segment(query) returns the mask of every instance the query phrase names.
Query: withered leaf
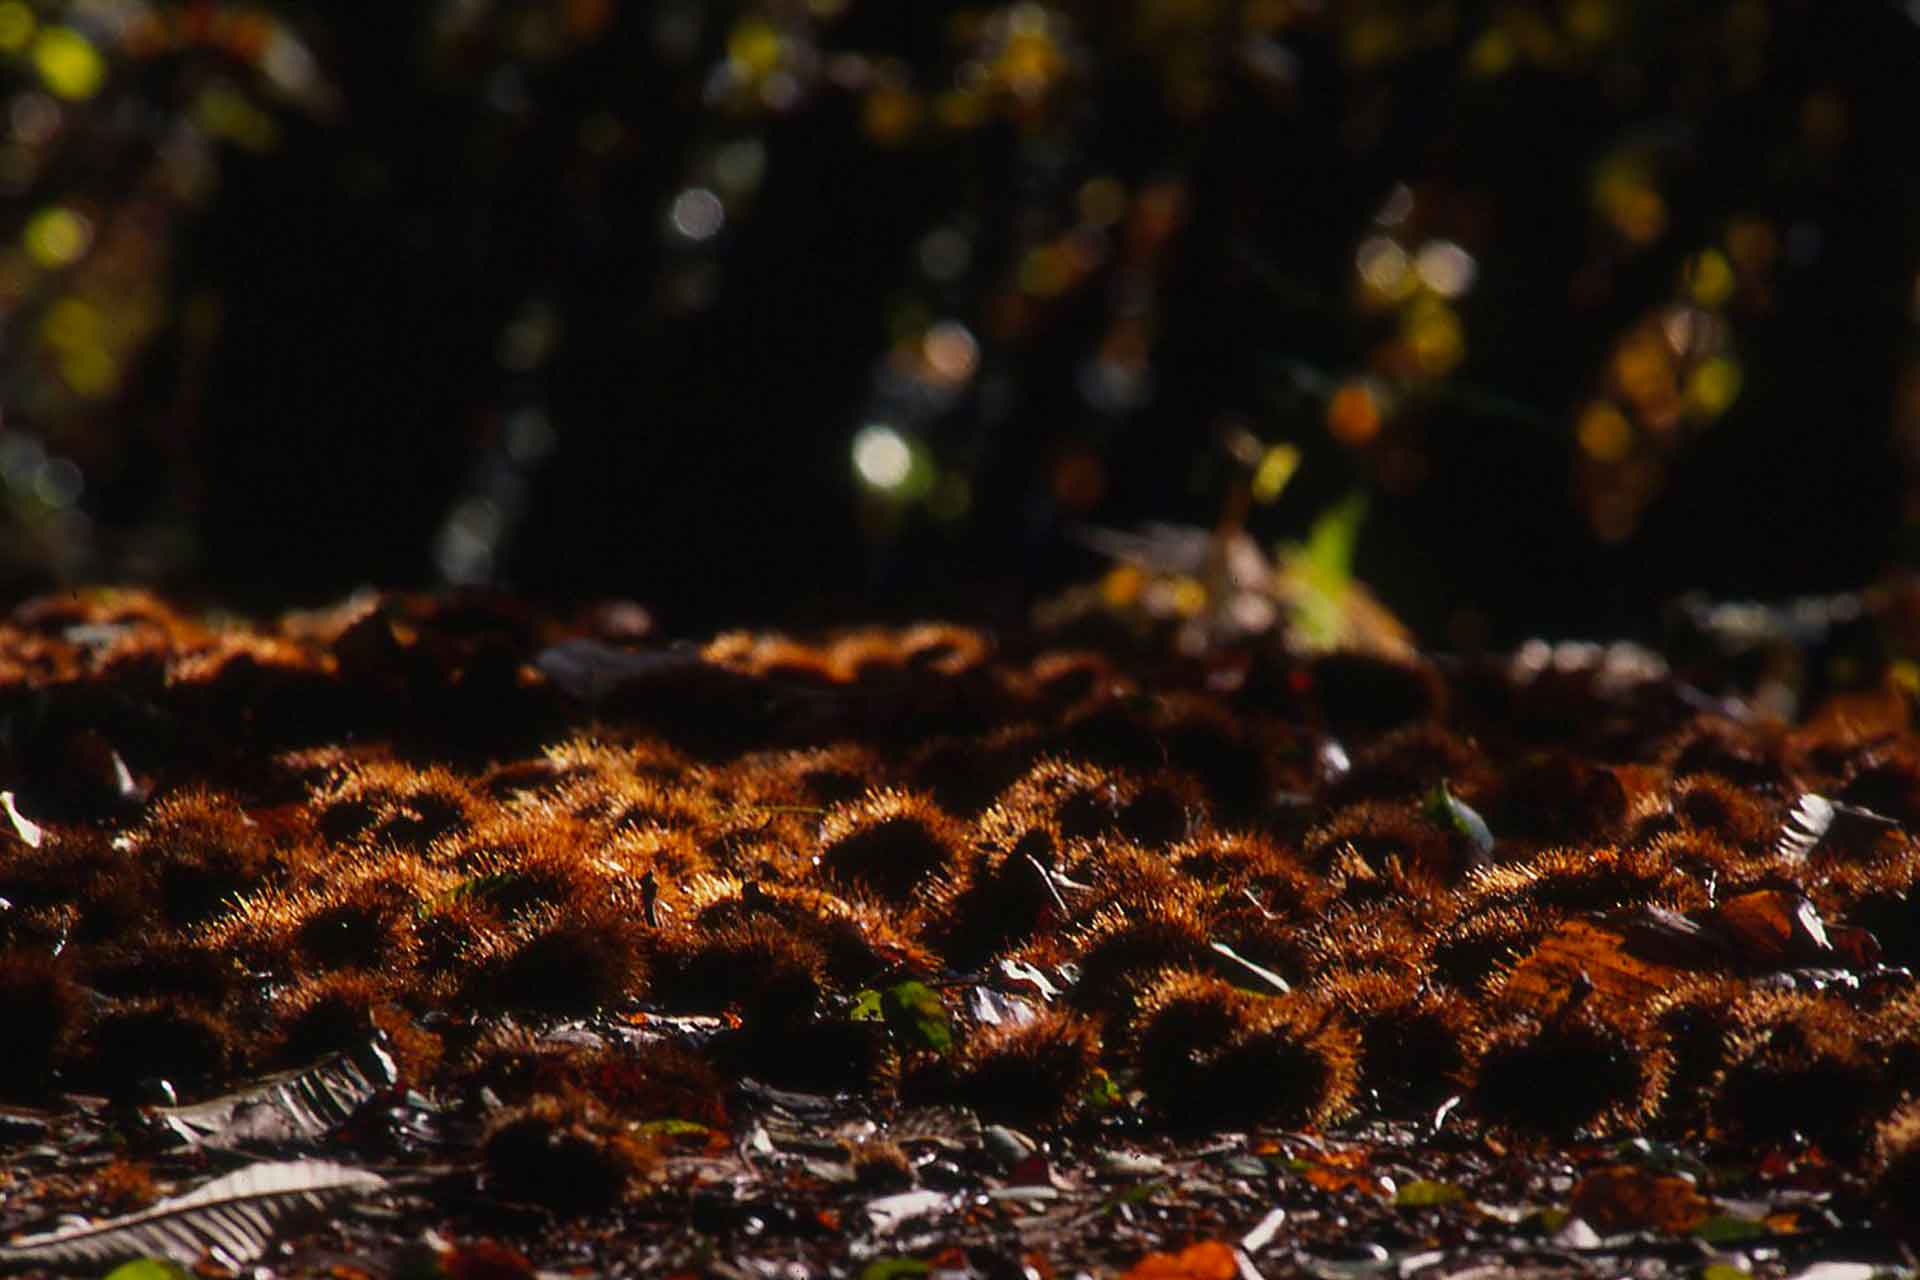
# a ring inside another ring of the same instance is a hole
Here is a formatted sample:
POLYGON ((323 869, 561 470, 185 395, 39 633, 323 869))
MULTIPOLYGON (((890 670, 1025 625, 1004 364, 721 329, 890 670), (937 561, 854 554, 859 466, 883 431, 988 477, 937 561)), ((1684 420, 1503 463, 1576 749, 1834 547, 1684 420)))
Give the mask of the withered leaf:
POLYGON ((1567 922, 1540 942, 1512 971, 1505 990, 1511 995, 1544 1011, 1559 1007, 1571 993, 1589 987, 1594 994, 1629 1001, 1642 1001, 1667 988, 1683 969, 1639 954, 1629 944, 1629 928, 1597 920, 1578 919, 1567 922))
POLYGON ((1739 895, 1721 904, 1712 914, 1712 925, 1733 947, 1739 959, 1748 968, 1775 971, 1801 961, 1828 956, 1834 950, 1817 909, 1804 896, 1788 890, 1764 889, 1739 895))
POLYGON ((1689 1179, 1673 1174, 1659 1173, 1629 1165, 1603 1167, 1587 1174, 1573 1189, 1569 1209, 1603 1235, 1635 1230, 1649 1230, 1671 1234, 1688 1231, 1711 1216, 1712 1204, 1689 1179))
POLYGON ((1239 1269, 1232 1247, 1217 1241, 1203 1241, 1190 1246, 1177 1253, 1148 1253, 1125 1274, 1124 1280, 1237 1280, 1239 1269))

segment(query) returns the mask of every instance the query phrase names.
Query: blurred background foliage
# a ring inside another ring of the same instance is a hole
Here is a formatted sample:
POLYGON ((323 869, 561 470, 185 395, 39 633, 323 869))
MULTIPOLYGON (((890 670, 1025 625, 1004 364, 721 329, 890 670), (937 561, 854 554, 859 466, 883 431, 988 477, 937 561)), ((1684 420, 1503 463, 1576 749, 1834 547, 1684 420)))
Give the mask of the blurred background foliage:
POLYGON ((363 11, 306 3, 0 0, 0 573, 13 592, 95 579, 150 581, 264 603, 329 596, 359 583, 502 583, 538 595, 631 594, 685 626, 858 610, 1013 616, 1038 591, 1100 574, 1086 528, 1229 521, 1271 547, 1357 489, 1370 497, 1357 571, 1431 643, 1506 642, 1531 629, 1642 632, 1661 600, 1684 588, 1773 595, 1856 585, 1904 559, 1920 518, 1920 153, 1912 144, 1920 12, 1914 4, 1647 0, 1146 0, 997 4, 878 0, 446 0, 363 11))

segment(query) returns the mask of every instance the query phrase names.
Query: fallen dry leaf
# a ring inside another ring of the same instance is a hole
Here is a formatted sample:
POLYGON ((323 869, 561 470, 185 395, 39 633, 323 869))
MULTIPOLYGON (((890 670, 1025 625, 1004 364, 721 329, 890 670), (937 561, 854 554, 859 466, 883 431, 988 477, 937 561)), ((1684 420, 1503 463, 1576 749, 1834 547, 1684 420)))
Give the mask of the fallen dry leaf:
POLYGON ((1239 1271, 1231 1246, 1215 1241, 1204 1241, 1187 1247, 1176 1254, 1155 1252, 1145 1255, 1125 1276, 1125 1280, 1236 1280, 1239 1271))
POLYGON ((1573 1190, 1569 1210, 1603 1235, 1642 1229, 1671 1234, 1684 1233, 1711 1215, 1711 1202, 1686 1178, 1623 1165, 1601 1168, 1584 1176, 1573 1190))

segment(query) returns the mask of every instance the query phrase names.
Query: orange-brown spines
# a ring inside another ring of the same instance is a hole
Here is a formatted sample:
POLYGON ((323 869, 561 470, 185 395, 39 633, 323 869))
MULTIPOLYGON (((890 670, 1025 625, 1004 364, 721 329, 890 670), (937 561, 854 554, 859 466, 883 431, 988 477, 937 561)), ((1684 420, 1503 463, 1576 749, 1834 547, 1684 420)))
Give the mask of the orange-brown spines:
POLYGON ((1451 989, 1423 985, 1408 976, 1362 970, 1337 975, 1313 990, 1346 1013, 1359 1030, 1361 1041, 1360 1083, 1389 1107, 1427 1109, 1460 1089, 1467 1065, 1474 1013, 1472 1003, 1451 989))
POLYGON ((660 940, 653 980, 653 997, 672 1010, 703 1013, 738 1012, 751 1023, 775 1025, 801 1021, 814 1011, 828 988, 826 955, 818 943, 762 917, 699 928, 676 930, 660 940))
POLYGON ((479 1147, 488 1191, 502 1200, 540 1205, 561 1213, 586 1214, 608 1211, 636 1191, 659 1168, 659 1152, 591 1097, 575 1091, 538 1094, 522 1106, 507 1110, 490 1123, 479 1147))
POLYGON ((1920 1101, 1908 1101, 1894 1110, 1877 1127, 1873 1135, 1869 1169, 1869 1189, 1878 1225, 1902 1237, 1910 1245, 1920 1240, 1920 1101))
POLYGON ((1551 1014, 1497 1006, 1487 1011, 1469 1039, 1470 1105, 1489 1122, 1516 1130, 1565 1137, 1584 1129, 1605 1133, 1635 1130, 1648 1120, 1663 1097, 1671 1067, 1670 1055, 1637 1016, 1599 1008, 1599 999, 1572 1001, 1551 1014))
POLYGON ((205 1095, 224 1082, 243 1059, 246 1047, 244 1038, 229 1020, 214 1012, 163 999, 127 999, 96 1016, 69 1058, 77 1081, 119 1099, 153 1101, 140 1095, 141 1082, 166 1080, 182 1098, 205 1095))
POLYGON ((232 907, 236 899, 262 888, 276 869, 276 853, 266 833, 246 816, 236 798, 194 788, 168 797, 152 807, 141 825, 120 842, 129 859, 154 879, 160 916, 172 927, 192 926, 232 907))
POLYGON ((466 985, 467 999, 480 1007, 540 1009, 557 1012, 584 1013, 617 1006, 646 994, 652 932, 643 919, 631 911, 608 907, 595 910, 548 910, 527 915, 490 943, 489 951, 469 973, 466 985))
POLYGON ((1218 979, 1191 972, 1172 971, 1145 987, 1134 1019, 1130 1051, 1154 1111, 1173 1127, 1272 1125, 1292 1128, 1323 1125, 1346 1112, 1358 1081, 1359 1038, 1336 1007, 1306 993, 1259 997, 1218 979))
POLYGON ((1017 1124, 1039 1124, 1060 1119, 1083 1097, 1100 1058, 1101 1038, 1093 1023, 1062 1010, 1044 1010, 1025 1022, 981 1029, 967 1039, 953 1067, 951 1098, 988 1116, 1017 1124))
POLYGON ((1868 1033, 1867 1022, 1832 995, 1787 991, 1762 991, 1737 1004, 1708 1112, 1718 1131, 1760 1143, 1783 1141, 1796 1131, 1812 1139, 1830 1154, 1852 1158, 1868 1140, 1870 1118, 1890 1100, 1891 1088, 1868 1033))
POLYGON ((890 902, 903 903, 925 896, 937 881, 955 879, 963 872, 968 849, 965 829, 920 793, 880 790, 854 804, 831 808, 821 823, 819 869, 830 880, 890 902))

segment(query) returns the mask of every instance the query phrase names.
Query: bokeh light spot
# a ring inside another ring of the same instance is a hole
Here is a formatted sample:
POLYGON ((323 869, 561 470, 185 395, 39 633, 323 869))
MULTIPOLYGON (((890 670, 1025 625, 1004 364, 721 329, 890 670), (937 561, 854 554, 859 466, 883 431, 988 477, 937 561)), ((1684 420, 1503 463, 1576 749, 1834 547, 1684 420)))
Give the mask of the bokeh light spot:
POLYGON ((913 470, 913 452, 910 445, 894 427, 876 423, 861 428, 853 438, 852 459, 858 477, 870 487, 891 493, 901 490, 907 483, 913 470))
POLYGON ((977 369, 979 353, 978 344, 969 330, 957 321, 943 321, 929 328, 921 344, 923 359, 928 370, 942 383, 957 386, 970 380, 977 369))
POLYGON ((738 23, 729 34, 727 45, 728 57, 736 72, 744 79, 757 79, 770 73, 780 64, 782 52, 782 42, 779 32, 764 19, 750 18, 738 23))
POLYGON ((1363 241, 1356 252, 1355 267, 1367 288, 1382 299, 1393 299, 1405 296, 1415 282, 1410 274, 1407 255, 1398 243, 1388 236, 1373 236, 1363 241))
POLYGON ((92 224, 83 216, 64 206, 53 206, 38 212, 30 218, 23 232, 23 244, 35 263, 44 269, 56 269, 71 265, 85 254, 92 241, 92 224))
POLYGON ((1430 298, 1422 300, 1427 304, 1413 307, 1406 319, 1406 342, 1422 374, 1434 377, 1443 376, 1457 367, 1465 356, 1465 337, 1464 330, 1457 317, 1443 302, 1430 298))
POLYGON ((32 46, 32 61, 43 82, 57 96, 71 101, 84 100, 96 94, 104 82, 107 70, 104 58, 87 38, 71 27, 55 26, 42 31, 32 46))
POLYGON ((1612 403, 1602 400, 1588 405, 1581 416, 1576 429, 1577 440, 1581 450, 1598 463, 1615 463, 1626 457, 1633 446, 1633 427, 1624 414, 1612 403))
POLYGON ((33 13, 29 6, 21 0, 4 0, 0 5, 0 52, 16 53, 25 48, 31 40, 37 24, 33 13))
POLYGON ((1714 357, 1703 362, 1692 371, 1687 379, 1686 396, 1689 409, 1697 415, 1710 418, 1717 417, 1729 409, 1739 395, 1742 379, 1740 367, 1734 360, 1724 357, 1714 357))
POLYGON ((1424 244, 1415 257, 1414 268, 1422 284, 1444 299, 1457 298, 1471 288, 1477 268, 1474 258, 1459 245, 1449 240, 1437 239, 1424 244))
POLYGON ((33 494, 48 506, 58 510, 74 505, 84 490, 84 477, 79 466, 68 458, 49 458, 37 468, 32 481, 33 494))
POLYGON ((1282 444, 1267 449, 1256 466, 1250 487, 1253 498, 1260 503, 1270 503, 1279 497, 1298 470, 1302 456, 1298 448, 1290 444, 1282 444))
POLYGON ((1690 259, 1686 268, 1686 285, 1689 293, 1695 302, 1704 307, 1716 307, 1725 303, 1733 294, 1736 284, 1735 273, 1726 256, 1716 249, 1707 249, 1690 259))
POLYGON ((709 240, 721 230, 725 221, 724 205, 713 192, 705 188, 695 187, 679 193, 672 202, 669 211, 669 220, 674 231, 687 240, 697 242, 709 240))
POLYGON ((1327 422, 1330 433, 1342 443, 1355 446, 1367 444, 1379 433, 1382 423, 1381 405, 1373 389, 1363 382, 1348 382, 1335 391, 1328 404, 1327 422))

